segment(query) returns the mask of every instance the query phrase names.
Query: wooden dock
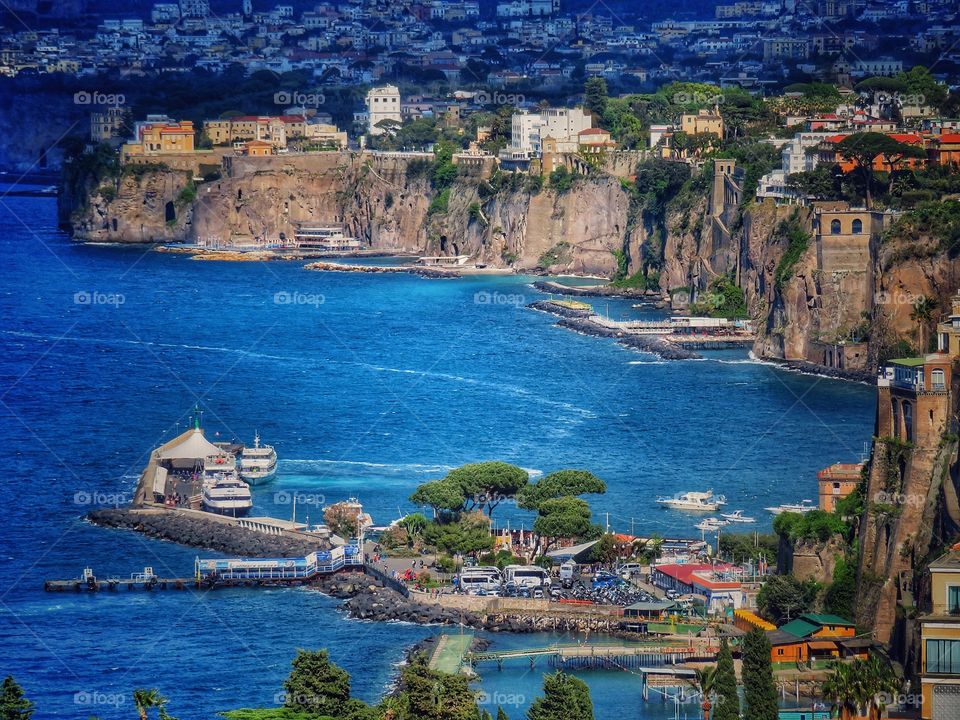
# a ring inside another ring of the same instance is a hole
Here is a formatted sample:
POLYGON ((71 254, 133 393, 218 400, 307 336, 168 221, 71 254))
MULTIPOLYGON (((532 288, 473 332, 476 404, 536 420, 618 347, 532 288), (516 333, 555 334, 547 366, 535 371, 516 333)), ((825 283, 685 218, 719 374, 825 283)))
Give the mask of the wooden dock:
POLYGON ((654 645, 627 644, 617 645, 598 644, 570 645, 554 645, 546 647, 487 652, 466 653, 464 660, 472 666, 484 661, 494 661, 500 669, 506 660, 527 658, 532 668, 538 657, 545 657, 551 666, 563 669, 615 669, 620 670, 667 666, 685 662, 691 658, 704 656, 704 650, 687 645, 670 645, 661 643, 654 645))

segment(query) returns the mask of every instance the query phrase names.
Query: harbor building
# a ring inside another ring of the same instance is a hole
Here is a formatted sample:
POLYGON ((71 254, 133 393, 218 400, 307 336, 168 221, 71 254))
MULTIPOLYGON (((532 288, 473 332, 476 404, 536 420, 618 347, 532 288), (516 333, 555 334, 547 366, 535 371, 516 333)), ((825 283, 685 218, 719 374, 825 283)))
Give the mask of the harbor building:
POLYGON ((931 586, 931 601, 929 611, 920 617, 921 653, 921 717, 925 720, 946 720, 960 717, 960 547, 955 545, 951 550, 931 563, 929 567, 931 586))
POLYGON ((371 135, 380 135, 386 132, 379 124, 387 119, 402 124, 401 101, 399 89, 391 84, 386 86, 373 88, 366 94, 366 100, 368 131, 371 135))

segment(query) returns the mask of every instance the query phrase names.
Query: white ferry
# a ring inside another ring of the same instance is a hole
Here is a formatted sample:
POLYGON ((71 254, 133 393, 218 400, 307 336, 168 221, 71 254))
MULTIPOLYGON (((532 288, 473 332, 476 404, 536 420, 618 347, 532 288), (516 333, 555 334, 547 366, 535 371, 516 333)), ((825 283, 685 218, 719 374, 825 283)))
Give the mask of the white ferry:
POLYGON ((726 503, 725 497, 721 495, 714 496, 713 492, 710 490, 705 492, 693 492, 679 493, 671 497, 658 497, 656 502, 664 507, 672 509, 691 511, 713 512, 726 503))
POLYGON ((253 447, 244 447, 240 453, 239 470, 241 479, 251 485, 256 485, 267 481, 275 475, 277 466, 277 455, 274 448, 269 445, 260 445, 260 434, 256 432, 253 447))
POLYGON ((817 506, 813 504, 811 500, 805 499, 798 503, 788 503, 764 508, 769 512, 775 515, 786 513, 797 513, 804 514, 817 509, 817 506))
POLYGON ((202 503, 204 511, 235 517, 241 517, 247 515, 252 507, 252 498, 249 486, 240 479, 235 455, 220 453, 205 457, 203 468, 202 489, 202 503))

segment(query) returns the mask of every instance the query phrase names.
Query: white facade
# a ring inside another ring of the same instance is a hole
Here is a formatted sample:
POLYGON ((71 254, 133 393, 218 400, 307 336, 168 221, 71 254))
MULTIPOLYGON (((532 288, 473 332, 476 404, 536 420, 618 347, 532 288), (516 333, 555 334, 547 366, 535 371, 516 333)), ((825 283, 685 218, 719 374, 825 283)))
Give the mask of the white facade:
POLYGON ((561 143, 578 142, 578 135, 583 130, 591 128, 591 116, 581 108, 549 108, 537 113, 520 113, 512 115, 511 151, 515 154, 535 155, 541 153, 543 139, 551 137, 561 143))
POLYGON ((384 120, 393 120, 398 123, 402 123, 400 91, 396 86, 389 85, 381 87, 373 88, 367 93, 366 100, 368 130, 371 135, 380 135, 386 131, 376 125, 384 120))
POLYGON ((806 152, 817 146, 826 138, 837 133, 808 132, 796 134, 793 139, 783 147, 781 168, 786 175, 802 172, 808 172, 814 170, 818 163, 818 154, 806 152))

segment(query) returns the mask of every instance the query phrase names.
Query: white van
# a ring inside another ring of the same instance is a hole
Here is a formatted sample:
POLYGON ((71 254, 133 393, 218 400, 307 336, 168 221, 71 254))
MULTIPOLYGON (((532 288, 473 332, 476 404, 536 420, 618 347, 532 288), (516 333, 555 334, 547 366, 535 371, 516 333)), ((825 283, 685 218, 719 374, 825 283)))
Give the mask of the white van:
POLYGON ((562 580, 571 580, 574 578, 577 566, 575 562, 569 560, 561 564, 559 571, 559 578, 562 580))
POLYGON ((501 580, 486 574, 462 574, 459 578, 458 584, 461 591, 470 594, 476 594, 480 592, 489 593, 499 591, 501 587, 501 580))
POLYGON ((508 565, 504 570, 504 579, 506 583, 513 583, 518 587, 535 588, 550 584, 549 575, 548 571, 538 566, 534 566, 508 565))

